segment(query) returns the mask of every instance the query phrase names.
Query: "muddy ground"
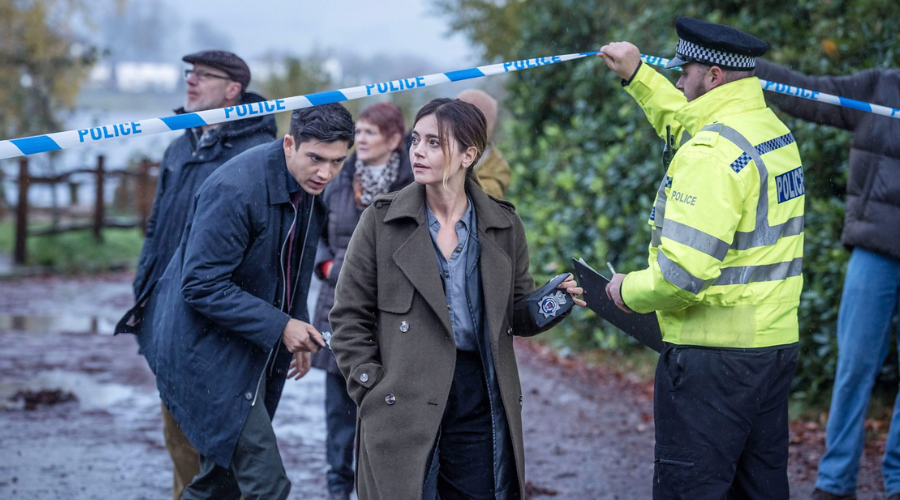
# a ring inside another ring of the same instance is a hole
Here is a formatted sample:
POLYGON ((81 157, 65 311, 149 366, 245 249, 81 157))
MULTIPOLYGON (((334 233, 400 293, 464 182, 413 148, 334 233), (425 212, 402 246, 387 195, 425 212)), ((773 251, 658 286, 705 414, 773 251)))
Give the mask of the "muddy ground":
MULTIPOLYGON (((112 324, 131 302, 129 273, 87 278, 34 278, 0 281, 0 498, 47 499, 165 499, 171 496, 171 465, 163 442, 157 394, 153 378, 130 336, 111 337, 112 324)), ((589 368, 577 359, 563 358, 544 346, 520 339, 517 344, 524 394, 524 412, 528 489, 532 499, 650 499, 653 451, 652 382, 604 368, 589 368)), ((315 370, 301 381, 288 383, 275 422, 280 448, 293 488, 291 499, 325 499, 323 376, 315 370)), ((808 499, 815 477, 815 467, 824 446, 824 434, 818 421, 792 423, 790 474, 793 498, 808 499)), ((879 462, 884 440, 874 439, 867 448, 861 469, 860 500, 883 498, 879 462)))

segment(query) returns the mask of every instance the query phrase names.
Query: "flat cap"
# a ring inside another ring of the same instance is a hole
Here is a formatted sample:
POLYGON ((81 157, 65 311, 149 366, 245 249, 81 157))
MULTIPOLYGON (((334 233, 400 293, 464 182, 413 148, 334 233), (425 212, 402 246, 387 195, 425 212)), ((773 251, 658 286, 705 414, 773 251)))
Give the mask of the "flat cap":
POLYGON ((184 62, 192 64, 203 64, 224 71, 233 80, 241 84, 243 92, 246 92, 251 79, 251 75, 250 70, 245 61, 235 54, 227 51, 217 50, 208 50, 187 55, 182 58, 184 62))
POLYGON ((676 20, 676 31, 680 39, 676 49, 676 55, 666 67, 670 68, 693 62, 720 67, 727 70, 751 70, 755 68, 756 58, 763 55, 768 48, 767 44, 758 38, 731 27, 691 18, 681 17, 676 20))

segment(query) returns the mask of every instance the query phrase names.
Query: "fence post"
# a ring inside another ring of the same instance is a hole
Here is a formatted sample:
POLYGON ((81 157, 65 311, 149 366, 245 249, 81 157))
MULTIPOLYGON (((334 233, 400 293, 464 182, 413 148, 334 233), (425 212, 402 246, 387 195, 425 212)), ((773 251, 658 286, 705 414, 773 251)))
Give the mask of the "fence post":
POLYGON ((153 195, 150 191, 150 183, 149 172, 152 164, 148 158, 144 158, 140 160, 139 169, 139 173, 135 187, 135 191, 136 212, 140 221, 140 228, 145 236, 147 232, 148 220, 150 216, 153 195))
POLYGON ((26 261, 27 246, 28 204, 28 190, 30 181, 28 170, 28 159, 25 157, 19 159, 18 194, 18 199, 16 213, 16 230, 14 252, 14 262, 18 265, 24 265, 26 261))
POLYGON ((0 169, 0 222, 5 218, 5 213, 7 201, 4 183, 5 181, 5 173, 3 169, 0 169))
POLYGON ((93 228, 93 233, 97 242, 102 242, 103 238, 102 234, 102 230, 105 217, 104 192, 104 181, 105 177, 104 164, 105 159, 103 155, 99 155, 97 159, 96 178, 96 194, 94 215, 93 228))
POLYGON ((76 182, 70 180, 68 181, 69 195, 69 206, 74 207, 78 206, 79 202, 78 190, 80 186, 80 184, 76 182))

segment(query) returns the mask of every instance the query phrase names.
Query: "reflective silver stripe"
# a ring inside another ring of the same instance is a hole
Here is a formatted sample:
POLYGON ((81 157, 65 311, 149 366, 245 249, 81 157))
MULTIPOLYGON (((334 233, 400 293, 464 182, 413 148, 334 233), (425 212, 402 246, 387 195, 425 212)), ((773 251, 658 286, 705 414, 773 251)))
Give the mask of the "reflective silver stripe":
POLYGON ((724 259, 731 245, 720 239, 689 226, 672 220, 667 220, 662 230, 661 236, 682 244, 708 255, 720 261, 724 259))
POLYGON ((683 290, 687 291, 696 295, 711 285, 712 280, 703 280, 692 275, 686 271, 679 265, 671 260, 661 251, 657 253, 657 261, 665 280, 683 290))
POLYGON ((658 189, 657 198, 654 208, 653 215, 653 223, 656 228, 661 228, 665 213, 665 209, 667 198, 665 191, 668 181, 667 171, 662 180, 658 189))
POLYGON ((714 281, 713 286, 734 285, 745 285, 751 283, 773 281, 780 281, 791 277, 800 276, 802 271, 802 256, 789 261, 774 264, 755 266, 749 266, 722 268, 720 277, 714 281))
POLYGON ((686 130, 685 129, 682 133, 682 137, 679 146, 680 147, 687 143, 692 137, 690 133, 686 130))
MULTIPOLYGON (((741 134, 732 128, 720 123, 705 126, 702 130, 718 132, 720 136, 732 142, 753 160, 758 170, 760 181, 760 189, 756 217, 755 230, 748 232, 735 232, 732 248, 742 250, 773 245, 782 237, 802 234, 804 227, 804 217, 800 216, 790 219, 786 223, 774 226, 769 226, 768 219, 768 171, 759 151, 741 134)), ((793 143, 793 141, 783 141, 778 140, 762 143, 766 153, 793 143)))
POLYGON ((797 216, 787 221, 786 223, 773 226, 768 226, 749 232, 735 232, 732 248, 739 250, 744 250, 773 244, 783 237, 794 236, 802 234, 804 230, 804 216, 797 216))
POLYGON ((661 244, 661 240, 662 230, 654 226, 651 231, 651 248, 657 248, 661 244))

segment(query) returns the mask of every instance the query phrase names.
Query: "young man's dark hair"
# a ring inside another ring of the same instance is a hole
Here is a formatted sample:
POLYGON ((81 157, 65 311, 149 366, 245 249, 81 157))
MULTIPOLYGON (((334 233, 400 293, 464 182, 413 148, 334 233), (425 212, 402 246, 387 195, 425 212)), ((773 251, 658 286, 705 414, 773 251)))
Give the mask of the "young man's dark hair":
POLYGON ((327 104, 294 110, 291 116, 289 132, 295 141, 295 147, 299 147, 300 143, 313 139, 328 143, 331 142, 344 141, 348 142, 348 149, 354 145, 354 123, 351 115, 347 109, 336 103, 327 104))

